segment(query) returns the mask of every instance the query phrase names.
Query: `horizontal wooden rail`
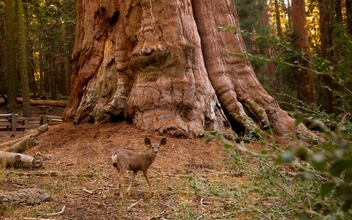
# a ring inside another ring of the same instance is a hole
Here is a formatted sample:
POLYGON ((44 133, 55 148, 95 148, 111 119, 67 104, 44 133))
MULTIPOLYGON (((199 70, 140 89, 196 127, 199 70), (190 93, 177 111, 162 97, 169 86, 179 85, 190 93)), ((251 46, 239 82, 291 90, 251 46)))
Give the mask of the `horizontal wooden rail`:
POLYGON ((55 124, 62 123, 62 119, 61 116, 48 115, 44 114, 39 116, 40 117, 21 117, 17 114, 13 113, 9 114, 0 114, 0 129, 5 129, 15 131, 18 129, 26 129, 37 128, 41 125, 46 124, 52 125, 55 124))

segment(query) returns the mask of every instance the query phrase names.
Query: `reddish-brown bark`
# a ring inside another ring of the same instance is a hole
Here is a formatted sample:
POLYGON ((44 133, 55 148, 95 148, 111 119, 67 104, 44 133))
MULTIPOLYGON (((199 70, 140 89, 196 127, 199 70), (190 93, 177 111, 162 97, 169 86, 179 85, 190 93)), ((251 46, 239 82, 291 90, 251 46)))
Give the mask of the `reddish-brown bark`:
POLYGON ((298 98, 310 104, 315 103, 315 93, 314 84, 313 73, 310 69, 311 65, 310 64, 310 53, 307 24, 305 9, 305 0, 296 0, 292 2, 292 14, 293 36, 293 40, 295 49, 299 52, 303 52, 303 56, 297 58, 297 63, 302 67, 298 67, 296 73, 298 98))
MULTIPOLYGON (((72 90, 69 102, 63 116, 66 121, 72 120, 78 123, 85 121, 103 121, 124 119, 130 121, 140 129, 154 131, 164 134, 187 137, 197 135, 198 131, 215 129, 222 131, 228 126, 228 121, 223 112, 224 108, 232 124, 232 128, 237 131, 259 128, 264 129, 272 125, 274 130, 281 135, 295 132, 294 119, 290 118, 266 92, 260 84, 247 60, 236 54, 246 51, 241 34, 229 32, 218 32, 216 27, 231 24, 238 28, 238 18, 232 1, 190 0, 174 1, 146 0, 115 1, 79 0, 77 4, 77 36, 73 56, 74 63, 72 81, 72 90), (234 56, 228 56, 228 52, 234 52, 234 56)), ((308 130, 303 126, 298 126, 304 133, 308 130)))

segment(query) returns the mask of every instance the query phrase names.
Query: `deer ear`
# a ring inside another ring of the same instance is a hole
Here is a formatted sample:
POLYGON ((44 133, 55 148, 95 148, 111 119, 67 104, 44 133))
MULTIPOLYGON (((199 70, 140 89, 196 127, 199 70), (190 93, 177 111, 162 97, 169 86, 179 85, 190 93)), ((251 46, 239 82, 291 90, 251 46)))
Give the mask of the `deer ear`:
POLYGON ((145 141, 144 139, 146 145, 151 145, 151 142, 149 138, 147 137, 145 137, 145 141))
POLYGON ((168 139, 164 138, 160 141, 160 145, 159 146, 165 145, 167 141, 167 140, 168 139))

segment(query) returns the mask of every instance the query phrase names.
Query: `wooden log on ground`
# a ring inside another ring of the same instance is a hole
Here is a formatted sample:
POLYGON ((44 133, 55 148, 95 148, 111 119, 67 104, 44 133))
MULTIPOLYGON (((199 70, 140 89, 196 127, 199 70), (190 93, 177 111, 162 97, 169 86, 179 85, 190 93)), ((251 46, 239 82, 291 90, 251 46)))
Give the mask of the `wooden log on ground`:
MULTIPOLYGON (((59 107, 66 107, 67 103, 67 101, 61 100, 32 100, 31 98, 30 103, 32 105, 43 105, 59 107)), ((22 103, 23 101, 24 100, 20 97, 17 97, 17 102, 22 103)))
POLYGON ((35 205, 51 200, 51 195, 47 193, 42 189, 36 188, 29 188, 27 189, 22 189, 17 191, 5 192, 1 192, 0 195, 0 209, 5 210, 11 207, 17 207, 23 205, 35 205))
POLYGON ((27 139, 31 137, 37 137, 43 133, 48 130, 48 124, 44 124, 39 127, 38 127, 37 131, 34 132, 27 135, 23 137, 6 142, 0 144, 0 149, 2 149, 6 147, 9 147, 7 150, 4 151, 6 151, 19 153, 24 152, 24 150, 20 151, 12 150, 9 149, 12 148, 16 148, 12 146, 14 145, 17 145, 18 143, 24 141, 22 140, 27 139))
POLYGON ((37 136, 32 136, 32 135, 28 137, 23 139, 15 144, 9 147, 6 151, 9 152, 17 153, 21 153, 25 151, 30 148, 31 148, 39 144, 39 140, 37 136))
POLYGON ((8 141, 1 143, 0 144, 0 149, 8 147, 13 145, 17 143, 18 142, 19 142, 25 138, 30 137, 31 135, 36 133, 38 131, 33 131, 35 132, 32 132, 27 135, 23 136, 19 138, 18 138, 8 141))
POLYGON ((14 153, 10 152, 0 151, 0 163, 4 164, 6 167, 23 168, 38 168, 42 167, 43 163, 43 160, 38 156, 33 157, 28 155, 18 153, 14 153))

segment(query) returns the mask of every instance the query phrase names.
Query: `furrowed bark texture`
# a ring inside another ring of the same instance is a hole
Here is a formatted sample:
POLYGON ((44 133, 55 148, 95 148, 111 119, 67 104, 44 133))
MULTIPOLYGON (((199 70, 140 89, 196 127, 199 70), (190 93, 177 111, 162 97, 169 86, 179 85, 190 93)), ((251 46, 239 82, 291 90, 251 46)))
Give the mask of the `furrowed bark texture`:
POLYGON ((78 5, 78 14, 83 17, 77 22, 77 38, 73 56, 74 62, 72 82, 72 92, 68 106, 65 111, 64 120, 73 120, 77 123, 84 121, 108 121, 125 118, 142 130, 151 130, 169 134, 173 136, 182 136, 186 137, 194 135, 205 128, 209 130, 218 129, 223 131, 227 121, 222 111, 214 90, 209 81, 203 60, 199 37, 193 16, 191 2, 173 1, 108 1, 100 4, 96 1, 80 1, 78 5), (79 11, 82 7, 91 11, 79 11))
POLYGON ((29 188, 27 189, 21 189, 16 191, 8 192, 0 192, 0 207, 7 209, 10 208, 16 208, 22 205, 36 205, 51 200, 51 196, 42 189, 36 188, 29 188))
POLYGON ((246 51, 241 35, 230 32, 218 32, 217 27, 232 24, 239 28, 238 18, 232 1, 190 0, 166 1, 157 0, 101 1, 78 0, 77 5, 77 19, 76 40, 73 55, 73 73, 71 81, 71 96, 63 116, 64 120, 79 123, 87 121, 100 122, 123 120, 131 121, 134 125, 143 130, 157 131, 162 134, 185 137, 194 136, 201 130, 225 130, 231 120, 234 130, 242 132, 249 129, 264 128, 272 123, 275 131, 280 134, 295 131, 294 120, 281 110, 275 100, 267 94, 258 81, 251 67, 246 59, 241 59, 239 55, 228 56, 228 52, 239 53, 246 51), (223 114, 223 109, 227 112, 227 117, 223 114))
MULTIPOLYGON (((294 120, 284 111, 280 108, 275 99, 266 92, 256 77, 254 72, 247 59, 241 56, 246 49, 242 37, 240 33, 239 20, 233 1, 211 1, 193 0, 194 13, 202 43, 205 64, 209 75, 209 78, 225 111, 229 113, 236 122, 243 127, 251 129, 257 127, 266 129, 272 123, 273 128, 278 134, 283 135, 295 131, 294 120), (217 31, 217 27, 222 26, 226 27, 229 23, 233 25, 239 30, 235 33, 231 31, 221 32, 217 31), (230 51, 233 55, 229 56, 230 51), (228 16, 220 16, 225 14, 228 16)), ((306 130, 303 126, 300 129, 306 130)))

